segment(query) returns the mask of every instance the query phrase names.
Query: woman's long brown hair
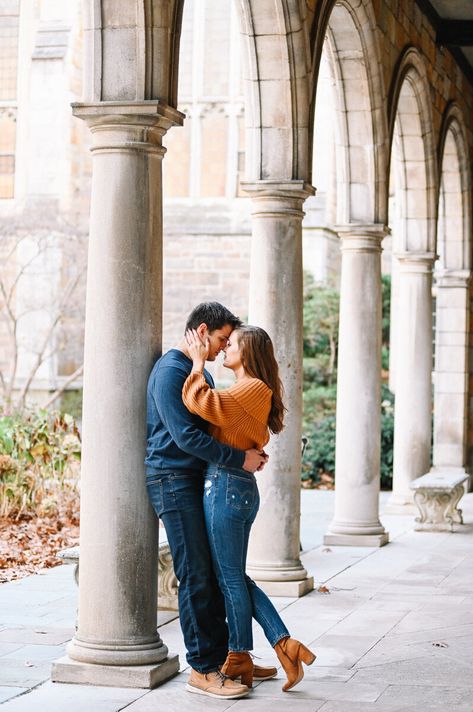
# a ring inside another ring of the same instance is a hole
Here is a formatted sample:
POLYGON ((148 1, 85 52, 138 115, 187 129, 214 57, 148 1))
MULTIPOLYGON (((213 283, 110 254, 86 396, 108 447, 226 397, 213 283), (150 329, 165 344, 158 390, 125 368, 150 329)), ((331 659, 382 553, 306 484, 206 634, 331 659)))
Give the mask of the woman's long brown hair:
POLYGON ((280 433, 284 426, 283 422, 285 409, 282 398, 283 394, 283 389, 279 374, 279 369, 275 356, 272 342, 266 331, 256 326, 245 325, 237 328, 238 342, 242 364, 247 374, 251 377, 261 379, 272 391, 272 404, 268 419, 268 426, 270 431, 275 434, 280 433))

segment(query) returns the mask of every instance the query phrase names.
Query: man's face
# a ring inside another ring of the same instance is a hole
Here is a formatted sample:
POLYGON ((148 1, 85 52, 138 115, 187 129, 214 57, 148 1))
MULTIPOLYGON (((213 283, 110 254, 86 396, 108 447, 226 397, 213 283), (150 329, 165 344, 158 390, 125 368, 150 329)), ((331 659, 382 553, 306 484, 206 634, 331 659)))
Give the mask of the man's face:
POLYGON ((227 324, 220 329, 216 329, 210 332, 206 326, 201 336, 205 340, 208 336, 210 343, 208 361, 214 361, 221 351, 222 352, 226 348, 227 342, 233 330, 231 325, 227 324))

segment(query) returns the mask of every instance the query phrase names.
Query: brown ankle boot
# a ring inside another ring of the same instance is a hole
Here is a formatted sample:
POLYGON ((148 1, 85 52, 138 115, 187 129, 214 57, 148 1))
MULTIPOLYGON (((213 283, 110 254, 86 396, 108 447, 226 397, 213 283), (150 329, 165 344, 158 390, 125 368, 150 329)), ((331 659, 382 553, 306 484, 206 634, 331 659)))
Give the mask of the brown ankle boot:
POLYGON ((221 669, 222 673, 232 679, 241 678, 241 683, 249 688, 252 688, 253 678, 253 660, 248 652, 232 652, 230 651, 227 656, 226 660, 221 669))
POLYGON ((274 647, 279 660, 287 676, 287 680, 282 689, 284 692, 289 690, 302 680, 304 673, 302 666, 303 661, 307 666, 314 662, 316 655, 300 642, 287 636, 278 642, 274 647))

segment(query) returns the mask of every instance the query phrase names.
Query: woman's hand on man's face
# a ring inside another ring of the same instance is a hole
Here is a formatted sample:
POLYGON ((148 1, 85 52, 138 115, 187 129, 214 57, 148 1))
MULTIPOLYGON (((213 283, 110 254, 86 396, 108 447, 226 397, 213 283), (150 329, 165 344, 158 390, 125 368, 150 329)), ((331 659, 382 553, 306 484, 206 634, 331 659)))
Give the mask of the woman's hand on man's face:
POLYGON ((191 329, 186 331, 185 337, 189 354, 195 366, 203 367, 209 355, 210 341, 208 337, 203 341, 195 329, 191 329))

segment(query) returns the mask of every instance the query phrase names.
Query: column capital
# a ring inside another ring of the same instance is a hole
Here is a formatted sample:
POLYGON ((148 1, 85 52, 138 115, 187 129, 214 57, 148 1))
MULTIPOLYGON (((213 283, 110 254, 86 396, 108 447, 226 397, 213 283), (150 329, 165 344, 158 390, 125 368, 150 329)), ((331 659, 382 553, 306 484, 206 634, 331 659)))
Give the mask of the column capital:
POLYGON ((302 180, 269 180, 247 181, 241 183, 242 188, 253 201, 253 208, 252 215, 263 217, 275 217, 282 214, 301 218, 305 215, 302 209, 303 202, 310 196, 315 194, 315 188, 302 180))
POLYGON ((470 285, 471 277, 471 270, 457 270, 441 269, 434 272, 436 286, 443 288, 458 288, 458 287, 467 289, 470 285))
POLYGON ((401 272, 422 273, 426 274, 432 272, 434 263, 438 256, 435 252, 411 251, 404 251, 406 252, 395 253, 394 256, 399 262, 401 272))
POLYGON ((92 152, 108 152, 130 150, 138 150, 164 155, 165 151, 161 144, 162 138, 169 128, 182 125, 185 115, 181 112, 159 101, 148 101, 126 102, 105 101, 93 103, 71 103, 72 111, 74 116, 85 121, 92 132, 93 140, 92 152))
POLYGON ((387 225, 374 223, 372 224, 349 224, 336 226, 336 230, 342 242, 341 247, 341 251, 366 252, 381 252, 381 243, 384 237, 391 232, 387 225))

